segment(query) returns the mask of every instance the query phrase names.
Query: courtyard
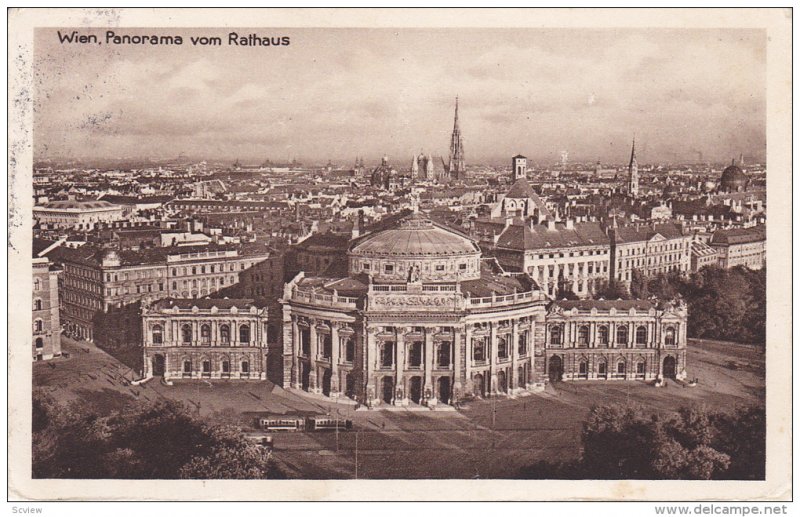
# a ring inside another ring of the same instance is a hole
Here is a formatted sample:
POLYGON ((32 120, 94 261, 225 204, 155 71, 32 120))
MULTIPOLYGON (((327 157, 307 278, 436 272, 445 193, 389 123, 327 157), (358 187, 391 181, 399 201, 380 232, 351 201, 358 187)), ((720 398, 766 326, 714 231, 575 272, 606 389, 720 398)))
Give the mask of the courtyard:
POLYGON ((722 410, 765 401, 764 355, 755 347, 722 342, 690 339, 688 350, 689 379, 698 378, 697 387, 687 387, 670 380, 662 389, 637 381, 583 381, 551 384, 544 392, 519 397, 472 401, 456 411, 437 411, 402 409, 357 412, 354 406, 283 389, 267 381, 176 381, 169 387, 154 379, 141 386, 129 385, 134 372, 92 344, 63 338, 62 347, 70 356, 33 364, 34 387, 41 387, 62 403, 83 400, 104 414, 139 400, 146 402, 164 398, 182 401, 208 423, 237 425, 250 435, 262 434, 254 427, 258 416, 269 414, 330 414, 353 420, 352 431, 333 433, 315 432, 274 434, 275 457, 293 477, 313 479, 340 478, 514 478, 519 469, 541 460, 566 462, 579 456, 581 425, 590 408, 596 404, 636 403, 650 410, 667 413, 686 405, 699 404, 722 410))

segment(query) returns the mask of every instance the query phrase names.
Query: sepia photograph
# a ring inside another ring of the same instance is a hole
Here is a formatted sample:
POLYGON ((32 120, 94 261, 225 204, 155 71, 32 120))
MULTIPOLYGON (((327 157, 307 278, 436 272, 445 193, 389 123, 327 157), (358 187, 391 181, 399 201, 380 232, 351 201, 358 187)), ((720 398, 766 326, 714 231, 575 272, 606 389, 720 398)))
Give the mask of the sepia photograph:
POLYGON ((222 492, 126 492, 125 484, 93 485, 87 481, 280 480, 287 491, 230 495, 242 499, 664 500, 738 498, 784 501, 791 498, 791 246, 791 14, 778 9, 654 10, 523 10, 445 10, 40 9, 9 13, 9 27, 26 45, 9 48, 9 324, 9 361, 28 373, 10 374, 10 438, 20 451, 10 468, 20 476, 11 499, 102 499, 120 491, 122 499, 228 499, 222 492), (369 496, 354 490, 362 480, 383 480, 387 493, 369 496), (346 490, 319 496, 300 481, 346 490), (659 489, 666 480, 687 482, 688 491, 659 489), (31 312, 13 295, 31 288, 31 312), (412 482, 413 493, 390 493, 399 482, 412 482), (512 483, 493 493, 489 479, 512 483), (561 492, 542 491, 556 480, 561 492))

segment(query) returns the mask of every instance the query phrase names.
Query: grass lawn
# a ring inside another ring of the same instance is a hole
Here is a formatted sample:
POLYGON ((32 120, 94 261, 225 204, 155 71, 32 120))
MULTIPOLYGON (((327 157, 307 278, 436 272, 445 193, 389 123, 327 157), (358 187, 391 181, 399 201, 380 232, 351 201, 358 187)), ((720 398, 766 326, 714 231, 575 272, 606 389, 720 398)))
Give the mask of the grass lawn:
POLYGON ((358 443, 358 478, 512 478, 520 468, 541 460, 569 460, 578 457, 582 422, 592 404, 635 402, 652 411, 671 412, 684 405, 703 404, 715 409, 731 409, 739 405, 763 403, 765 396, 764 356, 754 347, 706 340, 690 340, 687 363, 689 378, 699 378, 698 387, 690 388, 668 381, 667 387, 658 389, 638 381, 556 383, 542 393, 518 398, 477 401, 457 412, 381 411, 354 411, 352 407, 296 394, 266 381, 175 381, 175 386, 166 386, 155 380, 139 387, 127 386, 123 376, 131 377, 130 370, 108 354, 89 344, 64 339, 61 346, 71 357, 34 364, 34 385, 43 387, 61 402, 82 399, 105 413, 139 400, 150 401, 164 397, 183 401, 209 422, 236 424, 252 432, 257 415, 267 413, 335 413, 354 421, 354 431, 335 433, 288 433, 275 435, 275 457, 299 478, 354 478, 358 443))

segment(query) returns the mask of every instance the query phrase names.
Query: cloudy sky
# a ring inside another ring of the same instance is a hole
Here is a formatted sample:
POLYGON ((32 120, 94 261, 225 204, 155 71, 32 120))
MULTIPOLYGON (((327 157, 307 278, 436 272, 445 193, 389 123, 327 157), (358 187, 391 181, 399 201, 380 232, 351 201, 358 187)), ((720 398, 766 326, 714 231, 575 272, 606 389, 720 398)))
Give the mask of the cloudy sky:
POLYGON ((447 155, 452 126, 454 97, 460 97, 460 118, 468 163, 494 162, 521 152, 539 163, 558 161, 560 151, 569 150, 571 160, 626 161, 634 131, 641 162, 706 160, 723 161, 743 153, 753 161, 765 157, 765 32, 752 30, 682 30, 446 29, 440 30, 392 29, 237 29, 237 33, 291 37, 289 47, 239 47, 227 45, 227 29, 117 30, 122 34, 181 34, 185 39, 183 46, 59 44, 55 29, 36 30, 34 151, 37 158, 172 158, 181 154, 208 159, 254 161, 287 159, 352 161, 357 154, 374 163, 383 154, 404 162, 416 151, 447 155), (188 40, 189 35, 222 36, 222 47, 193 47, 188 40))

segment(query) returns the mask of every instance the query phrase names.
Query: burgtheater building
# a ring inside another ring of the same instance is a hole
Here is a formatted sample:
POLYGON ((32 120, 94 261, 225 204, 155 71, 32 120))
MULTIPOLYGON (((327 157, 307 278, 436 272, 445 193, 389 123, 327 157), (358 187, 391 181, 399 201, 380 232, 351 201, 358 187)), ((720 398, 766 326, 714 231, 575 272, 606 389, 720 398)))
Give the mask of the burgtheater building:
MULTIPOLYGON (((348 276, 336 278, 298 275, 285 285, 283 299, 283 346, 284 386, 335 397, 345 395, 369 406, 418 404, 433 407, 473 396, 512 395, 543 389, 549 378, 547 330, 550 300, 527 273, 506 273, 495 260, 482 258, 479 246, 469 238, 415 213, 400 221, 398 226, 352 240, 348 250, 348 276)), ((658 314, 647 310, 618 310, 613 317, 602 307, 599 312, 620 325, 632 318, 651 326, 658 314)), ((556 378, 572 379, 567 350, 572 343, 565 338, 556 345, 563 358, 556 378)), ((561 323, 563 336, 567 336, 566 315, 554 310, 549 313, 561 323)), ((575 320, 595 317, 591 310, 584 314, 579 307, 577 314, 568 316, 575 320)), ((655 348, 661 329, 647 335, 647 343, 655 348)), ((679 325, 674 332, 685 332, 685 311, 679 325)), ((648 371, 658 371, 652 359, 648 371)), ((637 364, 633 356, 625 366, 637 364)), ((674 339, 685 347, 683 337, 674 339)), ((638 336, 636 326, 630 336, 638 336)))

